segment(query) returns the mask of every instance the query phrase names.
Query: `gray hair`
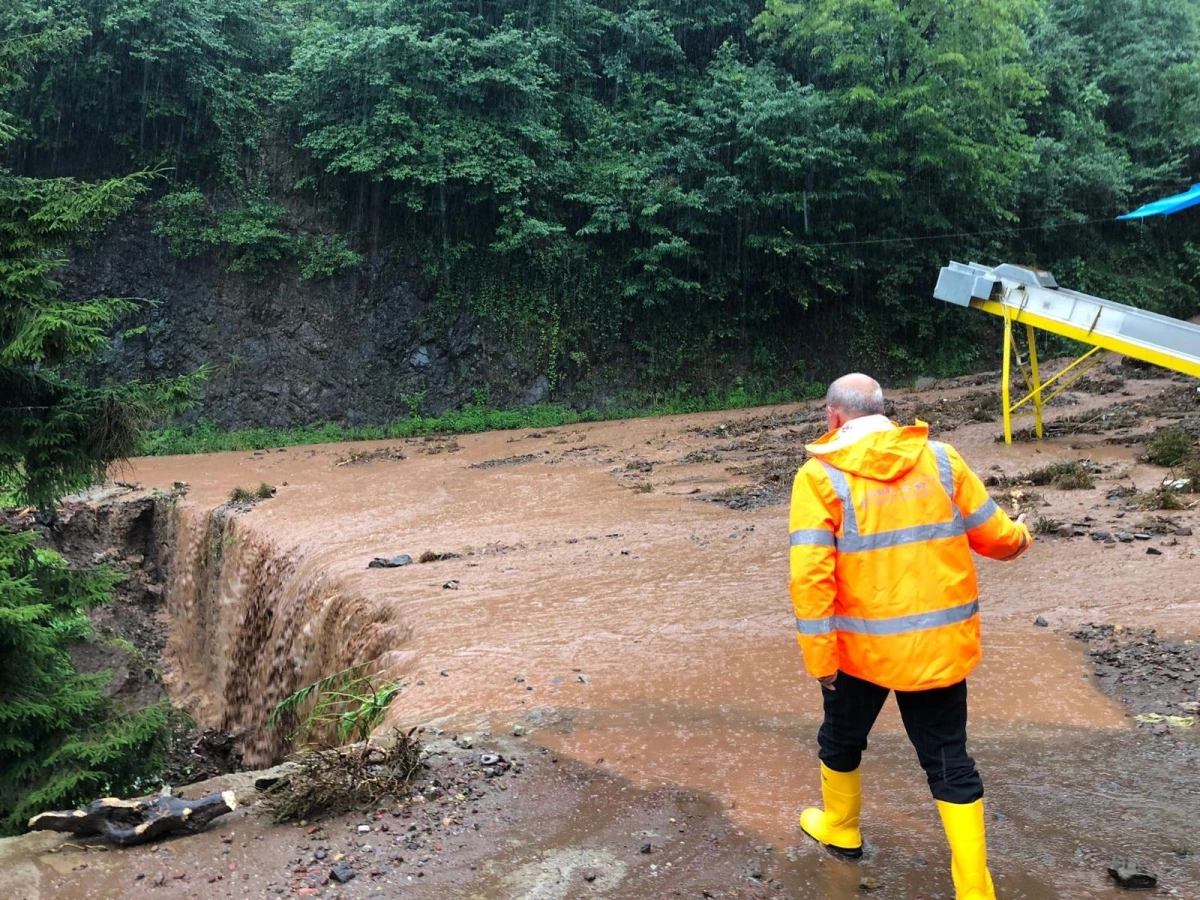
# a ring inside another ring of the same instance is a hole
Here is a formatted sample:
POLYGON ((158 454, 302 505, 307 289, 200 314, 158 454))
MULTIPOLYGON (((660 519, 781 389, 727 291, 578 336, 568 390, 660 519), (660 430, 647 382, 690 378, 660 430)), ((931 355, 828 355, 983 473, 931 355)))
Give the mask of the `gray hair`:
POLYGON ((882 389, 877 382, 865 375, 855 373, 838 379, 831 384, 826 395, 826 402, 828 406, 848 415, 853 418, 870 415, 885 414, 885 403, 882 389))

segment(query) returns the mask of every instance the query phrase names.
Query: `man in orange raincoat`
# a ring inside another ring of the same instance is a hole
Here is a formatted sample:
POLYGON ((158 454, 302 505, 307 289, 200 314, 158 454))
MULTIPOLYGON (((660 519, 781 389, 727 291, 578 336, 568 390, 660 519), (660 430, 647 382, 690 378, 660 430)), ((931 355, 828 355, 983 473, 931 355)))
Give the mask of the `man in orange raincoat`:
POLYGON ((996 896, 987 866, 982 781, 966 749, 967 677, 981 657, 978 591, 972 551, 997 560, 1015 560, 1032 542, 1022 515, 1015 523, 990 498, 983 484, 951 446, 929 440, 925 423, 900 428, 885 417, 881 386, 866 375, 852 374, 833 382, 826 397, 829 433, 806 448, 810 458, 795 476, 790 517, 790 589, 805 666, 823 687, 824 719, 818 735, 823 807, 803 810, 800 828, 835 854, 853 859, 862 856, 860 762, 871 729, 890 691, 895 691, 904 726, 928 778, 951 849, 953 878, 958 900, 991 900, 996 896))

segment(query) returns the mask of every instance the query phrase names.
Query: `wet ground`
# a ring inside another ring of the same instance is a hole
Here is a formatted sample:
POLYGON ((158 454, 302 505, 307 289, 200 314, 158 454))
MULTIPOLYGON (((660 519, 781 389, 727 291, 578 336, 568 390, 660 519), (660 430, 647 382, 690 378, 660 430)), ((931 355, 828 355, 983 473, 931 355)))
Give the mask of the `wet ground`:
MULTIPOLYGON (((252 833, 239 863, 252 879, 154 884, 148 850, 95 857, 116 896, 267 896, 312 888, 322 895, 476 897, 857 896, 865 876, 883 898, 951 897, 948 856, 932 802, 893 708, 884 711, 865 762, 867 858, 861 866, 838 864, 802 840, 795 818, 819 794, 815 752, 820 692, 803 674, 787 597, 786 497, 804 442, 820 433, 820 408, 789 407, 528 432, 140 461, 125 477, 163 488, 185 480, 190 490, 177 510, 168 583, 168 687, 210 725, 242 734, 249 763, 268 763, 280 746, 263 728, 269 707, 292 689, 351 663, 372 660, 408 685, 393 707, 393 720, 451 733, 512 735, 529 763, 515 788, 498 791, 495 829, 444 844, 415 888, 389 859, 345 887, 279 881, 289 857, 306 858, 308 838, 246 819, 252 833), (635 836, 690 817, 685 844, 643 854, 635 836), (264 483, 277 487, 275 497, 212 516, 233 489, 264 483), (394 568, 367 568, 372 558, 402 555, 446 558, 394 568), (694 842, 697 833, 723 835, 717 843, 694 842)), ((993 873, 1004 898, 1119 897, 1105 870, 1114 858, 1130 858, 1158 874, 1162 896, 1199 897, 1200 741, 1184 723, 1197 694, 1192 655, 1172 653, 1169 674, 1116 649, 1097 662, 1097 642, 1070 636, 1084 623, 1154 629, 1172 647, 1196 637, 1195 512, 1186 493, 1175 510, 1142 509, 1167 472, 1137 461, 1144 440, 1163 424, 1192 425, 1198 411, 1196 385, 1112 367, 1053 407, 1050 441, 999 444, 994 381, 950 383, 893 398, 897 418, 919 414, 963 453, 1008 508, 1030 512, 1047 533, 1024 560, 1008 565, 980 562, 986 658, 971 682, 971 746, 986 780, 993 873), (1049 463, 1086 459, 1093 487, 1067 491, 1026 476, 1049 463), (1175 720, 1137 723, 1131 695, 1164 697, 1175 720)), ((93 870, 60 870, 64 856, 32 858, 47 897, 100 896, 93 870)), ((215 836, 170 843, 182 866, 210 866, 215 836)))

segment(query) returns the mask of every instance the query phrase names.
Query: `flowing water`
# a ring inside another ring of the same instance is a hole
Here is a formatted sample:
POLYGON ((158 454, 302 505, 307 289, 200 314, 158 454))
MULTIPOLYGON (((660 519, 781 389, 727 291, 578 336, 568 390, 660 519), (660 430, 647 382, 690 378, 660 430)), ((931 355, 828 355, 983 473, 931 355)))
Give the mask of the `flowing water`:
MULTIPOLYGON (((861 869, 831 863, 804 842, 795 825, 801 807, 816 800, 819 690, 804 675, 787 598, 786 504, 742 511, 697 501, 738 480, 721 465, 688 455, 722 443, 698 432, 732 418, 712 415, 428 441, 404 441, 139 461, 135 477, 150 487, 187 480, 191 490, 174 512, 169 585, 169 687, 203 722, 244 734, 248 764, 268 764, 285 750, 264 722, 274 704, 300 686, 352 664, 370 662, 407 685, 389 714, 397 725, 430 724, 452 733, 529 731, 526 740, 609 772, 639 788, 679 786, 709 794, 736 828, 787 857, 781 880, 796 897, 854 897, 861 869), (279 495, 244 512, 217 511, 233 486, 277 485, 279 495), (372 557, 452 553, 456 558, 392 569, 368 569, 372 557), (392 451, 364 462, 349 457, 383 447, 392 451)), ((987 785, 993 867, 1001 897, 1118 897, 1103 871, 1110 857, 1128 855, 1152 867, 1177 896, 1200 896, 1195 829, 1200 811, 1196 743, 1138 733, 1121 707, 1095 688, 1083 649, 1062 633, 1031 627, 1038 613, 1066 628, 1091 619, 1186 631, 1195 617, 1193 552, 1185 543, 1153 559, 1079 540, 1040 542, 1025 560, 1009 565, 980 562, 986 656, 971 682, 971 744, 987 785)), ((916 759, 890 704, 880 719, 864 764, 868 870, 881 876, 889 897, 950 896, 944 839, 916 759)), ((992 442, 995 425, 973 425, 947 435, 978 470, 1030 468, 1035 463, 1080 455, 1064 444, 1005 448, 992 442)), ((1050 498, 1066 520, 1100 508, 1103 486, 1050 498)), ((1106 448, 1121 477, 1152 485, 1157 471, 1137 467, 1132 450, 1106 448)))

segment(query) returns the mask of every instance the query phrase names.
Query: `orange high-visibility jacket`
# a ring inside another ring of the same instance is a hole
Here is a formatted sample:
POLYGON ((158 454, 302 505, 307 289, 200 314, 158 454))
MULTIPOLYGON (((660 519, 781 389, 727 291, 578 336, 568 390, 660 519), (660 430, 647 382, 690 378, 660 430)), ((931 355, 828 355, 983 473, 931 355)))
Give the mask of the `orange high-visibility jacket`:
POLYGON ((913 426, 877 430, 857 437, 832 432, 806 448, 811 457, 799 470, 794 481, 790 519, 790 588, 801 647, 808 673, 819 678, 841 671, 891 689, 911 692, 948 686, 964 679, 980 661, 981 649, 977 580, 971 551, 996 559, 1016 559, 1032 542, 1027 527, 1015 524, 991 499, 982 483, 950 445, 929 441, 927 425, 919 421, 913 426))

